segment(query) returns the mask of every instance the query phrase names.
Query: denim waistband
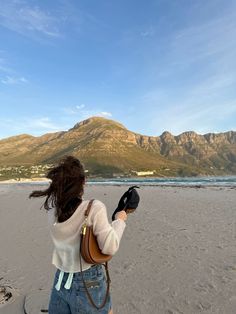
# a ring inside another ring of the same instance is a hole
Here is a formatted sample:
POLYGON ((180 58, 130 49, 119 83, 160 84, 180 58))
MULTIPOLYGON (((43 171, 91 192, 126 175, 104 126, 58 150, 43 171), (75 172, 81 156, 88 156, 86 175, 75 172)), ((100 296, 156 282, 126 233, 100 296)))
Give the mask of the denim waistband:
MULTIPOLYGON (((73 280, 80 280, 82 279, 82 275, 81 272, 74 272, 76 273, 70 272, 65 272, 59 269, 57 269, 55 276, 57 280, 57 283, 55 287, 59 292, 62 282, 64 283, 65 279, 65 274, 67 277, 67 279, 64 285, 65 290, 66 289, 70 289, 71 285, 73 280)), ((84 279, 89 278, 94 275, 98 275, 102 270, 102 265, 100 264, 94 264, 96 265, 92 265, 90 268, 83 271, 83 277, 84 279)))

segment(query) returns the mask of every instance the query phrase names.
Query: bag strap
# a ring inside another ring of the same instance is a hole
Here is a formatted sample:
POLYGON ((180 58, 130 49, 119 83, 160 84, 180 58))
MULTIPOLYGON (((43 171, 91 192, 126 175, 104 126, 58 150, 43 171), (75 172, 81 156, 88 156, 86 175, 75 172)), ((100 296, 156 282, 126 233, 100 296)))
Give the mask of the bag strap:
POLYGON ((89 201, 87 208, 85 212, 85 217, 87 218, 91 209, 93 201, 95 200, 93 199, 89 201))
MULTIPOLYGON (((108 268, 108 262, 105 262, 105 264, 100 264, 103 265, 105 268, 106 272, 106 276, 107 288, 105 297, 103 303, 99 306, 96 305, 93 300, 87 288, 83 275, 82 267, 81 254, 82 240, 82 236, 81 234, 80 243, 80 252, 79 256, 80 264, 80 271, 82 276, 82 280, 85 288, 86 293, 89 299, 93 306, 99 310, 99 309, 103 308, 106 303, 108 297, 110 286, 111 281, 108 268)), ((87 220, 92 204, 94 200, 95 199, 93 199, 89 201, 87 208, 85 212, 85 220, 87 220)))
MULTIPOLYGON (((80 260, 80 264, 82 279, 86 293, 92 305, 98 310, 104 307, 105 303, 106 304, 109 293, 111 279, 110 278, 108 268, 108 262, 105 262, 105 266, 104 264, 100 264, 103 265, 105 267, 106 271, 106 279, 107 285, 106 294, 103 303, 99 306, 96 305, 93 300, 87 288, 84 277, 83 276, 82 265, 81 256, 81 252, 79 256, 80 260)), ((82 244, 82 241, 81 242, 82 244)))

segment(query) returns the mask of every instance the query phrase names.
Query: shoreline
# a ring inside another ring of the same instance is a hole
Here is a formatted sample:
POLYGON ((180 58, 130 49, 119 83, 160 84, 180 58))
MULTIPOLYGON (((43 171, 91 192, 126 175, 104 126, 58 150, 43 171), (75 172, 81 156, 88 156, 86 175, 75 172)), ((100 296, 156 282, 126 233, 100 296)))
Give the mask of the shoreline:
MULTIPOLYGON (((164 188, 162 187, 185 188, 194 188, 198 189, 207 188, 225 188, 236 189, 236 182, 230 183, 225 183, 217 182, 213 183, 211 182, 207 182, 202 184, 197 182, 192 182, 186 183, 186 181, 181 182, 177 183, 175 182, 171 183, 169 182, 165 183, 161 182, 148 182, 142 181, 144 182, 130 181, 107 181, 103 179, 105 181, 87 181, 86 184, 88 186, 115 186, 113 187, 122 186, 129 186, 136 185, 142 187, 159 187, 164 188)), ((33 179, 22 179, 20 180, 12 179, 0 181, 0 185, 20 185, 24 186, 31 185, 46 185, 46 183, 50 183, 50 180, 43 178, 37 178, 33 179)), ((107 179, 110 180, 112 179, 107 179)))
POLYGON ((45 178, 38 178, 24 179, 24 178, 19 180, 17 179, 12 179, 4 180, 0 181, 0 184, 16 183, 32 183, 37 182, 35 183, 42 182, 49 182, 51 181, 45 178))

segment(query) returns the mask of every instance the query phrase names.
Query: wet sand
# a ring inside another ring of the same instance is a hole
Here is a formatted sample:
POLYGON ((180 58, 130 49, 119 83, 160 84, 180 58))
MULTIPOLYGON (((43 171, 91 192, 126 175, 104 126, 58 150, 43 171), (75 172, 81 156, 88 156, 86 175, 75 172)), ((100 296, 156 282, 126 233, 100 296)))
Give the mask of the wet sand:
MULTIPOLYGON (((236 189, 212 187, 200 188, 166 187, 150 187, 144 186, 139 191, 141 198, 140 206, 135 213, 129 215, 126 228, 118 252, 109 263, 111 281, 111 292, 114 314, 135 314, 139 313, 178 314, 212 313, 217 314, 236 314, 236 189)), ((35 186, 8 184, 0 184, 0 285, 8 286, 14 289, 13 296, 4 306, 0 304, 0 314, 19 314, 24 313, 23 308, 25 297, 35 294, 45 296, 51 290, 55 269, 51 263, 52 251, 53 247, 49 233, 45 209, 39 209, 43 199, 28 199, 28 195, 35 186)), ((122 186, 86 186, 85 198, 98 198, 106 204, 110 222, 112 214, 120 197, 128 187, 122 186)))

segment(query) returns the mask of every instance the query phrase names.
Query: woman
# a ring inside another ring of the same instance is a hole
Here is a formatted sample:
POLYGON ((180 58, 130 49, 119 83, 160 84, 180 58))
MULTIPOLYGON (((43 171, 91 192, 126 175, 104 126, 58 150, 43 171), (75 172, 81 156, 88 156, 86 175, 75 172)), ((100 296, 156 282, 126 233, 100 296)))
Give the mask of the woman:
MULTIPOLYGON (((101 313, 104 314, 113 314, 111 297, 109 293, 105 306, 101 309, 97 310, 90 302, 88 298, 84 287, 80 270, 79 256, 80 252, 80 233, 82 225, 84 221, 84 213, 87 207, 89 200, 83 200, 85 178, 85 174, 83 166, 78 159, 72 156, 67 156, 60 161, 58 165, 48 171, 47 178, 51 179, 51 183, 47 189, 43 191, 33 191, 29 197, 46 197, 44 204, 44 208, 48 211, 48 215, 50 228, 50 233, 54 244, 54 248, 52 262, 57 268, 51 293, 49 305, 49 314, 101 313)), ((118 250, 120 241, 126 225, 125 221, 127 216, 125 211, 121 211, 116 214, 115 219, 111 224, 108 221, 106 206, 100 200, 94 200, 88 219, 88 225, 93 225, 93 231, 97 238, 98 244, 103 254, 114 255, 118 250)), ((106 280, 102 265, 99 264, 95 265, 86 263, 82 257, 82 270, 89 292, 97 306, 101 305, 104 299, 106 291, 106 280)))

